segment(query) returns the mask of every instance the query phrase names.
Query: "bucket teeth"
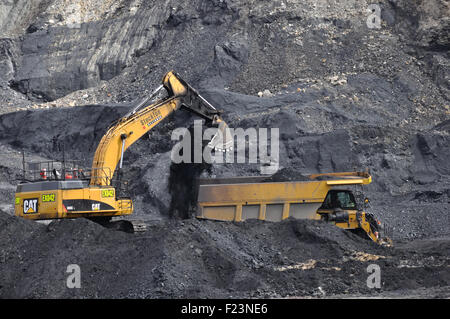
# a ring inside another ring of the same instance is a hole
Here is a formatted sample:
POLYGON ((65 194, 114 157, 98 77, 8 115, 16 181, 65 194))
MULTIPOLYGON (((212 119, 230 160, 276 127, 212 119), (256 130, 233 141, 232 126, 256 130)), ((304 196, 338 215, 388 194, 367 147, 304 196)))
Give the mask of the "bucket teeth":
POLYGON ((217 132, 208 144, 207 146, 215 150, 215 151, 226 152, 231 151, 233 148, 233 140, 228 126, 224 121, 220 121, 219 124, 217 132))

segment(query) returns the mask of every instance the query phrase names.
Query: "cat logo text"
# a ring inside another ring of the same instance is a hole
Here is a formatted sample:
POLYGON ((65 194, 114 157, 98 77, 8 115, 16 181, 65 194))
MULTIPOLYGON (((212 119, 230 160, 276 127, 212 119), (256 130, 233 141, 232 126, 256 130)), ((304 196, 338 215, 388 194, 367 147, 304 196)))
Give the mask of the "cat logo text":
POLYGON ((30 214, 37 213, 38 211, 38 199, 36 198, 32 198, 34 199, 24 199, 23 204, 23 210, 24 214, 30 214))

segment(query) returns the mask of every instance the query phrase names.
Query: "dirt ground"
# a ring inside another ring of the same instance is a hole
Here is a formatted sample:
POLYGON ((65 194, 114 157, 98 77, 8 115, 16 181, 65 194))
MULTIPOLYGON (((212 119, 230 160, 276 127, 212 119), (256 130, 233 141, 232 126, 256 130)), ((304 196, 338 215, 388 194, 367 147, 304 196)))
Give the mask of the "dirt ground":
POLYGON ((313 221, 287 220, 280 223, 249 221, 242 223, 230 223, 191 219, 187 220, 156 222, 150 225, 147 232, 140 234, 129 234, 104 228, 88 220, 67 220, 53 222, 47 225, 21 220, 2 212, 1 217, 1 296, 7 298, 249 298, 311 297, 320 298, 337 297, 341 298, 362 296, 374 298, 409 297, 446 298, 450 281, 449 264, 449 238, 420 240, 412 242, 396 243, 395 247, 382 247, 351 233, 330 225, 313 221), (79 290, 66 288, 67 268, 70 264, 80 265, 82 286, 79 290), (368 272, 367 267, 371 264, 379 265, 381 272, 381 288, 368 288, 367 283, 368 272))

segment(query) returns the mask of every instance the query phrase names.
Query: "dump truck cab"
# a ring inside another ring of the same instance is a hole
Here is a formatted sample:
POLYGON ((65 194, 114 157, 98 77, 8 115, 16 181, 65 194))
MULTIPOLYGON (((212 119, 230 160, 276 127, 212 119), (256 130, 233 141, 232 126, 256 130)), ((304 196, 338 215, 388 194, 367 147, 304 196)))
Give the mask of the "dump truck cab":
POLYGON ((359 210, 356 202, 355 197, 352 191, 343 189, 337 190, 329 190, 320 208, 317 210, 317 214, 321 216, 321 218, 327 221, 332 221, 336 222, 347 221, 349 214, 353 216, 355 212, 359 210))
POLYGON ((357 204, 353 192, 349 190, 330 190, 327 195, 321 207, 320 207, 319 211, 324 210, 334 209, 355 210, 357 209, 357 204))
POLYGON ((375 219, 373 215, 367 212, 363 211, 363 203, 358 203, 355 198, 355 196, 351 190, 343 189, 332 189, 327 194, 324 201, 321 206, 317 211, 317 214, 320 215, 323 220, 334 223, 338 227, 351 230, 359 231, 363 230, 370 237, 375 241, 377 241, 379 236, 379 227, 380 223, 375 219), (363 229, 364 224, 367 229, 363 229), (361 222, 363 218, 365 222, 361 222))

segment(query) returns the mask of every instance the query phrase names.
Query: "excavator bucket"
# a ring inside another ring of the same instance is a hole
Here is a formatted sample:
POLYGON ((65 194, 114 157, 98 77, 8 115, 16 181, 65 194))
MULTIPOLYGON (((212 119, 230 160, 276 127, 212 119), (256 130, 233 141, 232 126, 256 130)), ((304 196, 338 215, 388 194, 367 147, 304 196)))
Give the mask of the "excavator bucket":
POLYGON ((217 151, 225 152, 230 151, 233 149, 233 138, 232 136, 229 128, 225 121, 219 119, 219 123, 217 132, 210 141, 207 146, 217 151))

